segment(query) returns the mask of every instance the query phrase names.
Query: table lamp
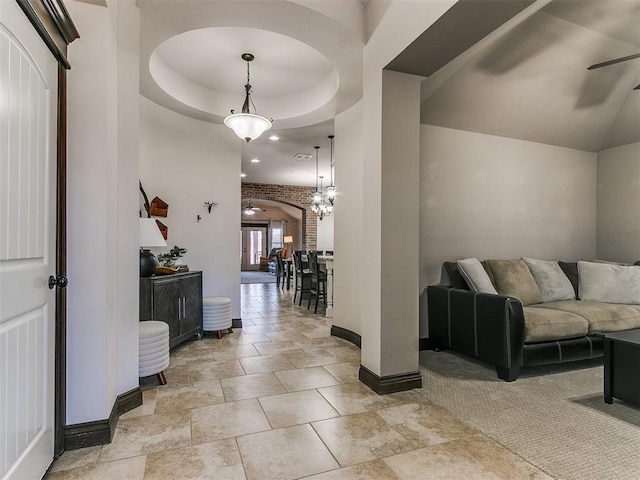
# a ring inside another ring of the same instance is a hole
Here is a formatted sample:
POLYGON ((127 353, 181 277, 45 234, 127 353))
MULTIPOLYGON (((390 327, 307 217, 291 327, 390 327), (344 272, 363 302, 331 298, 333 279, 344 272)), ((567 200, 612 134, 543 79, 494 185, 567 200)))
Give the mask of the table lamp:
MULTIPOLYGON (((293 243, 293 236, 284 236, 283 241, 283 242, 285 245, 289 245, 293 243)), ((289 253, 286 255, 289 257, 292 255, 289 253)))
POLYGON ((149 277, 153 275, 158 264, 156 257, 148 248, 151 247, 165 247, 167 244, 160 231, 156 223, 155 219, 149 218, 139 218, 139 235, 140 257, 140 277, 149 277))

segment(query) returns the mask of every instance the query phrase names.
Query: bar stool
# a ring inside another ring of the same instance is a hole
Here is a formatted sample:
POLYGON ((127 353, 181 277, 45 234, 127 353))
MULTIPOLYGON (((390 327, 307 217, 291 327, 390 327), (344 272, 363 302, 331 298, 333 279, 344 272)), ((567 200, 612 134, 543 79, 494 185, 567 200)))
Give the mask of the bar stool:
POLYGON ((212 296, 212 297, 203 297, 203 331, 216 331, 219 339, 221 339, 223 335, 223 330, 227 330, 229 334, 232 333, 232 312, 231 299, 227 297, 220 297, 212 296))
POLYGON ((161 385, 166 385, 166 379, 163 371, 169 366, 169 327, 167 323, 160 321, 143 321, 139 323, 139 378, 156 375, 161 385))

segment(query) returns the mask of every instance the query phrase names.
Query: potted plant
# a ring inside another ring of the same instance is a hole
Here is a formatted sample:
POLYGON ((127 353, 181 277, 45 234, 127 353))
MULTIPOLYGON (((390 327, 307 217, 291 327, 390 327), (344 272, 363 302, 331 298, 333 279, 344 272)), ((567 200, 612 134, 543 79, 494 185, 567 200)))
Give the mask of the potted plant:
POLYGON ((161 254, 157 256, 158 261, 164 266, 167 267, 175 265, 178 263, 176 260, 182 257, 187 251, 187 249, 179 247, 177 245, 170 249, 169 253, 165 254, 161 254))

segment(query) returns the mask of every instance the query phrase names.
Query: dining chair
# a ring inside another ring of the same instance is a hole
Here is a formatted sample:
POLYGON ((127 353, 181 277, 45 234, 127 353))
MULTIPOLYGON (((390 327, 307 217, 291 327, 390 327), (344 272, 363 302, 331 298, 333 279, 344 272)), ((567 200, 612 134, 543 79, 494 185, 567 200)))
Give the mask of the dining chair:
POLYGON ((282 288, 284 290, 286 279, 287 274, 284 263, 282 257, 282 251, 280 250, 276 252, 276 283, 278 288, 282 288))
POLYGON ((305 292, 309 292, 311 280, 311 271, 307 268, 308 263, 302 261, 302 251, 293 251, 293 259, 296 278, 294 297, 294 303, 295 303, 298 292, 300 292, 300 296, 298 305, 301 306, 303 295, 305 292))
POLYGON ((308 252, 307 256, 309 265, 309 269, 311 274, 310 278, 309 299, 307 309, 310 309, 311 297, 315 295, 315 304, 314 313, 317 313, 318 305, 321 297, 325 306, 326 306, 326 291, 327 273, 320 270, 318 260, 318 254, 315 252, 308 252))

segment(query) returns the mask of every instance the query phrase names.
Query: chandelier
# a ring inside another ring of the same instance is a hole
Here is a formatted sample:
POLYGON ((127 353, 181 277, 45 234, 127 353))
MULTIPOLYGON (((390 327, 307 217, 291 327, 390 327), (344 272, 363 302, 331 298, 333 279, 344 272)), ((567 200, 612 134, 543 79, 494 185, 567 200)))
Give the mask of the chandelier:
POLYGON ((250 71, 249 66, 250 62, 254 60, 254 55, 250 53, 242 53, 241 58, 247 62, 247 82, 245 85, 245 99, 241 113, 235 113, 231 109, 231 114, 224 119, 224 123, 227 127, 231 128, 238 137, 244 139, 247 143, 251 140, 258 138, 261 134, 270 129, 272 125, 271 120, 250 112, 250 104, 256 112, 255 106, 251 98, 250 71))
MULTIPOLYGON (((318 155, 320 147, 315 145, 316 153, 316 186, 311 205, 311 209, 316 215, 321 222, 324 217, 330 215, 333 209, 333 198, 329 199, 329 194, 325 196, 323 193, 323 180, 324 176, 319 175, 318 165, 318 155)), ((329 187, 333 187, 333 175, 332 173, 331 184, 327 189, 327 192, 329 192, 329 187)), ((333 193, 335 194, 335 189, 333 189, 333 193)))

